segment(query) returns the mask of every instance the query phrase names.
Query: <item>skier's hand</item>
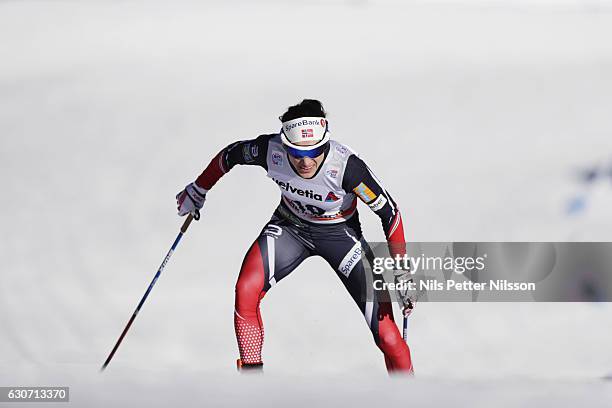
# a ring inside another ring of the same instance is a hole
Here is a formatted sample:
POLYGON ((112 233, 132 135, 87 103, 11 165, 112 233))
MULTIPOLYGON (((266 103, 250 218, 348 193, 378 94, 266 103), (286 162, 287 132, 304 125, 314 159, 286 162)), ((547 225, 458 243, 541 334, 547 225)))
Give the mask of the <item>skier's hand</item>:
POLYGON ((199 187, 194 183, 190 183, 190 184, 186 186, 184 190, 180 192, 176 195, 177 207, 179 216, 183 216, 187 214, 192 213, 202 208, 206 198, 206 190, 199 187))
POLYGON ((398 300, 404 316, 409 316, 415 308, 418 298, 418 293, 416 289, 412 290, 408 287, 407 283, 414 283, 414 279, 409 270, 394 270, 394 280, 396 285, 402 283, 404 284, 402 289, 396 289, 398 300))

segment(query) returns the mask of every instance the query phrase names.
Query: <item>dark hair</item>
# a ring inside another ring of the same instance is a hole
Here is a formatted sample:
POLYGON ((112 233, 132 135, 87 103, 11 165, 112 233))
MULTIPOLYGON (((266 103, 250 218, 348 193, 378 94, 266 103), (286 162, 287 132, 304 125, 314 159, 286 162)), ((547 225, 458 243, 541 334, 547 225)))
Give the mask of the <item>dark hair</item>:
POLYGON ((298 104, 289 107, 284 114, 279 117, 280 121, 284 122, 302 117, 321 117, 325 118, 326 114, 320 101, 312 99, 305 99, 298 104))

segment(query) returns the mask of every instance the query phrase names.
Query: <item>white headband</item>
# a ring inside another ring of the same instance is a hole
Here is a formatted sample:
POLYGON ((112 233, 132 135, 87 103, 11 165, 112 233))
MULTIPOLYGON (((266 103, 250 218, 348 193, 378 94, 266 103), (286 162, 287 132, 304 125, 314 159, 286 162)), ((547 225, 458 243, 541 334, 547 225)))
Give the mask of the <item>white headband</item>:
POLYGON ((299 150, 309 150, 322 145, 329 140, 328 129, 328 124, 326 118, 316 117, 303 117, 287 121, 282 123, 281 138, 284 143, 299 150), (308 146, 299 146, 295 143, 310 141, 318 142, 316 144, 308 146))

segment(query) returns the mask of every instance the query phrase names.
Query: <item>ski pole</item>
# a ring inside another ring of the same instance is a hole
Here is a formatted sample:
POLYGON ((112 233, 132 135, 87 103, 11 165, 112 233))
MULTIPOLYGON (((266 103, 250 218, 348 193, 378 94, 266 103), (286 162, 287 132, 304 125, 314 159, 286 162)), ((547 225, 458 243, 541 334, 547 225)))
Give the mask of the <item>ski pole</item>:
POLYGON ((408 316, 404 315, 403 318, 403 326, 402 335, 404 342, 407 342, 408 332, 408 316))
POLYGON ((124 329, 109 355, 101 368, 101 372, 107 367, 136 317, 156 282, 166 265, 181 239, 186 232, 193 219, 199 220, 200 216, 199 212, 197 210, 193 213, 189 214, 180 229, 180 231, 171 247, 146 291, 124 329))

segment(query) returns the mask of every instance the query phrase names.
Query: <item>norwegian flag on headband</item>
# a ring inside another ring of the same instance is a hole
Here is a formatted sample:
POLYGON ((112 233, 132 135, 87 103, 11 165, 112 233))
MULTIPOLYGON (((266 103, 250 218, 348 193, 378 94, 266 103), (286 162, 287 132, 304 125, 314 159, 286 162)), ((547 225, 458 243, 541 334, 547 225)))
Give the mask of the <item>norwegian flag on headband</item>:
POLYGON ((302 138, 310 138, 314 137, 313 130, 314 129, 302 129, 301 132, 302 138))

